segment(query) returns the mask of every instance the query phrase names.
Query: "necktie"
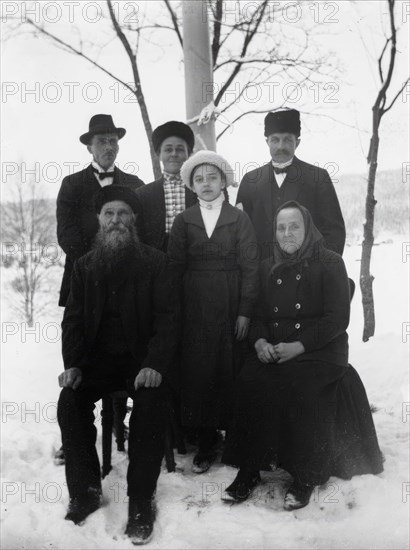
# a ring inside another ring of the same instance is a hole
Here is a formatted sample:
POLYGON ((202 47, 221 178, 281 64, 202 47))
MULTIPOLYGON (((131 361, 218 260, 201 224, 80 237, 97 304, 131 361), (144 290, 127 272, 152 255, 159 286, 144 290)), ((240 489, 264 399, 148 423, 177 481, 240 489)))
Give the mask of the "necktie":
POLYGON ((282 168, 278 168, 274 167, 274 173, 276 174, 280 174, 285 173, 285 175, 289 167, 282 168))
POLYGON ((106 178, 107 177, 113 177, 114 175, 114 171, 110 172, 98 172, 98 170, 93 167, 93 171, 97 174, 100 180, 100 181, 106 178))
POLYGON ((104 173, 99 173, 99 179, 102 180, 106 178, 107 177, 112 177, 114 176, 114 172, 106 172, 104 173))

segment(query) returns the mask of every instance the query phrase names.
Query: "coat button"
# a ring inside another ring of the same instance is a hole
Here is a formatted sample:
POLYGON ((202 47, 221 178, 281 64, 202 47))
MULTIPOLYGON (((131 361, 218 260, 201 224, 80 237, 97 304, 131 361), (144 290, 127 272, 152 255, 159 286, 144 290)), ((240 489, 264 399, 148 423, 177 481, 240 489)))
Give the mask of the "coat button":
POLYGON ((301 275, 299 274, 296 275, 296 280, 300 280, 301 279, 301 275))
POLYGON ((282 279, 278 278, 280 279, 276 279, 278 280, 276 281, 278 285, 282 284, 282 279))
POLYGON ((296 329, 299 329, 300 328, 300 324, 298 323, 296 323, 295 326, 296 329))
POLYGON ((277 322, 274 323, 274 328, 277 328, 279 325, 279 323, 277 322))
POLYGON ((301 306, 298 302, 295 306, 296 309, 300 309, 301 307, 301 306))
POLYGON ((274 308, 274 312, 278 312, 278 308, 276 305, 274 308))

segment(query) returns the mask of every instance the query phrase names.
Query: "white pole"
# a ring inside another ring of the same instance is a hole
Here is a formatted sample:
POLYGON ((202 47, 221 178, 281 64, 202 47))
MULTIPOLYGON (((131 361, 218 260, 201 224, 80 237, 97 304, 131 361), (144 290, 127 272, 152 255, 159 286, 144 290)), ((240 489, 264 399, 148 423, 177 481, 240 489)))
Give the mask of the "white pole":
MULTIPOLYGON (((206 0, 199 1, 195 0, 184 0, 182 4, 183 24, 183 35, 185 78, 186 108, 186 115, 188 121, 198 117, 204 107, 213 101, 213 75, 206 0)), ((215 128, 213 118, 207 124, 197 125, 197 121, 189 122, 196 139, 195 148, 199 150, 205 148, 216 151, 215 128)))

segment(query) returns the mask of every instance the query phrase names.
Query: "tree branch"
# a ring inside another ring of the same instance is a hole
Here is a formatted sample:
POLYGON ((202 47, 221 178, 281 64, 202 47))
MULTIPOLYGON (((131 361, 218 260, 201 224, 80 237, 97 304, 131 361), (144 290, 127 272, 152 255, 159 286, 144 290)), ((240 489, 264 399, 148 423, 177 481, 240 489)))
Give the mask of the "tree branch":
POLYGON ((115 80, 120 83, 129 90, 134 93, 134 89, 128 84, 118 77, 106 69, 81 51, 67 43, 55 35, 47 31, 29 18, 27 18, 27 22, 41 33, 50 38, 60 45, 64 48, 86 60, 106 74, 115 80))
MULTIPOLYGON (((388 0, 389 12, 390 23, 391 29, 391 39, 390 58, 388 72, 387 76, 380 90, 374 105, 374 109, 378 109, 383 102, 382 108, 386 101, 386 92, 390 85, 395 63, 396 49, 396 30, 395 26, 394 5, 394 0, 388 0)), ((380 116, 379 119, 378 125, 380 122, 380 116)))
MULTIPOLYGON (((315 113, 304 111, 302 109, 298 109, 300 113, 310 116, 321 117, 327 118, 343 126, 351 128, 356 130, 358 129, 356 125, 349 124, 338 119, 330 115, 323 113, 315 113)), ((262 114, 270 112, 272 109, 272 107, 266 109, 260 110, 253 110, 242 113, 235 118, 231 123, 231 126, 236 122, 242 118, 250 114, 262 114)), ((216 137, 218 141, 229 128, 228 126, 216 137)), ((285 101, 284 103, 274 108, 281 108, 285 105, 285 101)))
MULTIPOLYGON (((261 114, 269 112, 272 108, 266 108, 268 109, 256 110, 252 110, 242 113, 235 118, 234 119, 231 123, 231 127, 236 122, 245 116, 252 114, 261 114)), ((218 141, 230 127, 228 126, 217 136, 216 140, 218 141)))
MULTIPOLYGON (((266 7, 268 0, 264 0, 263 4, 258 7, 259 14, 258 18, 255 23, 253 29, 246 31, 241 53, 239 58, 245 58, 249 45, 254 37, 261 23, 266 7)), ((242 62, 238 61, 230 76, 229 76, 227 80, 218 93, 214 101, 215 105, 218 105, 222 97, 239 72, 242 66, 242 62)))
POLYGON ((386 40, 386 41, 382 51, 379 57, 378 62, 378 66, 379 74, 381 82, 382 84, 384 81, 384 79, 382 71, 382 62, 384 55, 386 49, 391 39, 391 37, 387 39, 386 40))
POLYGON ((183 47, 183 40, 180 31, 177 18, 169 2, 169 0, 164 0, 164 2, 170 14, 174 29, 177 35, 181 47, 183 47))
POLYGON ((128 40, 122 30, 115 16, 111 0, 106 0, 113 25, 118 37, 122 43, 131 63, 135 86, 134 94, 136 95, 141 113, 144 126, 149 142, 152 165, 155 179, 158 179, 161 175, 161 170, 158 158, 154 149, 152 141, 152 128, 144 95, 142 88, 137 64, 136 55, 132 51, 131 47, 128 40))
POLYGON ((406 86, 410 83, 410 78, 408 78, 404 83, 403 85, 397 93, 395 97, 393 99, 388 107, 383 110, 383 115, 391 109, 398 98, 403 91, 406 86))
POLYGON ((223 12, 223 0, 217 0, 216 5, 214 16, 214 28, 212 46, 211 48, 212 52, 213 67, 215 68, 219 52, 221 46, 220 42, 221 32, 221 23, 223 12))

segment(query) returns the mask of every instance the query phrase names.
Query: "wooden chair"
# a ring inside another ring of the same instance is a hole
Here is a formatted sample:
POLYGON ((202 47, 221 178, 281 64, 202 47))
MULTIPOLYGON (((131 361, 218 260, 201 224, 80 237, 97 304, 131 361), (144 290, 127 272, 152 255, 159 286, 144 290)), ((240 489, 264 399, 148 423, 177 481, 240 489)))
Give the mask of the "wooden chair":
POLYGON ((352 301, 355 291, 355 286, 356 286, 354 282, 351 278, 348 279, 349 283, 350 297, 350 301, 352 301))

